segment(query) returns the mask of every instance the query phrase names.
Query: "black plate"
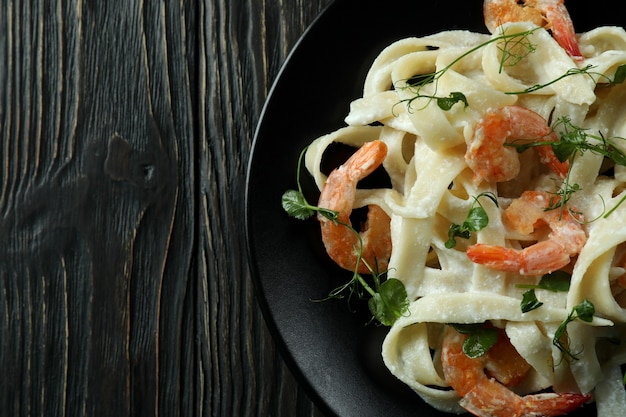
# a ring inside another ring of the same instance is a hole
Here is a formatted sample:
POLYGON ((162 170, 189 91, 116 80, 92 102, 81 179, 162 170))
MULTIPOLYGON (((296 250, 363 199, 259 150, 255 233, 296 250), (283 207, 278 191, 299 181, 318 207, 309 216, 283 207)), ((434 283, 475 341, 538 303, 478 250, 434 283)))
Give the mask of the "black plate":
MULTIPOLYGON (((256 134, 248 172, 247 197, 247 230, 253 277, 258 299, 270 329, 288 365, 321 409, 328 415, 349 416, 450 416, 430 408, 415 394, 388 374, 379 355, 385 329, 366 325, 362 306, 354 305, 355 313, 349 309, 345 301, 313 302, 341 283, 347 276, 329 263, 320 242, 318 225, 315 220, 301 221, 288 218, 281 208, 280 199, 284 191, 295 187, 296 164, 300 151, 315 138, 343 126, 351 101, 361 96, 364 78, 373 60, 384 47, 396 40, 410 36, 419 36, 450 29, 463 29, 485 32, 482 14, 482 1, 358 0, 336 0, 319 17, 303 36, 285 64, 267 100, 256 134)), ((583 2, 569 2, 568 6, 577 30, 582 31, 604 24, 624 24, 618 11, 620 3, 616 1, 597 1, 586 9, 583 2)), ((571 416, 596 416, 595 407, 589 406, 571 416)), ((310 200, 315 202, 317 198, 311 183, 304 181, 310 200)))

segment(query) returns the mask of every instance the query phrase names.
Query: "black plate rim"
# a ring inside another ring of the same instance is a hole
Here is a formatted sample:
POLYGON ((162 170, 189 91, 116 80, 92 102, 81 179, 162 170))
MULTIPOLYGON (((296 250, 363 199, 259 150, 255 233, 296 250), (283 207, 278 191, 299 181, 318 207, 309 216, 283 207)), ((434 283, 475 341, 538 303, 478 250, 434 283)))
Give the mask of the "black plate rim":
POLYGON ((279 85, 283 74, 287 69, 293 57, 308 34, 316 27, 323 18, 336 4, 338 0, 333 0, 327 4, 313 20, 300 36, 283 62, 269 91, 265 102, 262 108, 254 134, 246 172, 244 203, 245 207, 245 217, 244 230, 246 238, 246 246, 248 258, 252 267, 251 272, 252 282, 257 301, 268 329, 282 358, 298 383, 301 384, 308 396, 324 415, 339 417, 306 377, 304 373, 285 344, 285 340, 280 336, 280 332, 272 314, 266 298, 263 294, 263 288, 258 271, 258 262, 253 245, 251 222, 253 216, 250 204, 250 176, 255 161, 254 156, 260 141, 259 137, 265 117, 275 98, 275 92, 279 85))

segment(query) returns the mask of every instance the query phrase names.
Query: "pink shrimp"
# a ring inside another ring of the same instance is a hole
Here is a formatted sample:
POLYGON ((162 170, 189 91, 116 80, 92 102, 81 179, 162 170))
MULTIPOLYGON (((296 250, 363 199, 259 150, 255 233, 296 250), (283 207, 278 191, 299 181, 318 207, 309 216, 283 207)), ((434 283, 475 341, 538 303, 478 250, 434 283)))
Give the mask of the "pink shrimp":
MULTIPOLYGON (((504 146, 509 141, 527 142, 532 141, 556 141, 557 137, 543 117, 531 110, 518 106, 506 106, 501 108, 489 111, 477 123, 474 134, 468 145, 465 157, 467 164, 474 172, 478 180, 483 179, 489 182, 501 182, 511 180, 518 175, 520 168, 519 157, 515 148, 504 146)), ((559 161, 551 146, 547 145, 537 146, 541 161, 562 178, 566 177, 569 167, 569 163, 559 161)))
POLYGON ((505 386, 506 382, 500 381, 499 374, 510 375, 519 383, 530 367, 510 343, 504 332, 499 332, 499 338, 495 345, 485 355, 474 359, 470 358, 463 352, 462 345, 467 336, 459 333, 452 326, 445 331, 441 355, 442 368, 445 380, 462 398, 459 404, 472 414, 481 417, 518 417, 541 416, 559 416, 575 410, 590 400, 592 395, 577 393, 552 393, 532 394, 521 397, 505 386), (506 355, 494 361, 497 355, 506 355), (495 368, 497 372, 489 371, 489 368, 495 368))
POLYGON ((484 0, 483 10, 486 26, 492 34, 500 24, 511 22, 528 21, 550 30, 555 40, 575 61, 583 61, 573 23, 563 0, 484 0))
POLYGON ((357 266, 358 258, 360 252, 362 261, 358 266, 358 271, 362 273, 369 272, 368 265, 375 270, 382 271, 386 270, 391 253, 390 218, 381 207, 374 205, 369 205, 367 219, 360 233, 360 238, 349 228, 344 225, 350 223, 350 217, 355 200, 357 183, 366 177, 382 164, 387 152, 387 146, 382 141, 372 141, 365 144, 354 153, 345 163, 331 172, 323 188, 317 206, 338 212, 337 222, 330 220, 322 215, 317 215, 321 225, 322 239, 328 254, 340 267, 353 271, 357 266))
POLYGON ((586 243, 587 237, 581 225, 582 218, 574 218, 567 209, 563 210, 557 209, 546 210, 549 206, 558 204, 559 200, 555 195, 540 191, 526 191, 504 211, 503 220, 506 225, 518 233, 529 235, 542 225, 547 225, 551 231, 548 235, 547 240, 540 241, 522 249, 517 249, 484 244, 477 244, 470 246, 467 250, 467 255, 472 262, 484 265, 489 268, 509 272, 516 272, 523 275, 542 275, 562 268, 568 265, 572 257, 578 254, 586 243))

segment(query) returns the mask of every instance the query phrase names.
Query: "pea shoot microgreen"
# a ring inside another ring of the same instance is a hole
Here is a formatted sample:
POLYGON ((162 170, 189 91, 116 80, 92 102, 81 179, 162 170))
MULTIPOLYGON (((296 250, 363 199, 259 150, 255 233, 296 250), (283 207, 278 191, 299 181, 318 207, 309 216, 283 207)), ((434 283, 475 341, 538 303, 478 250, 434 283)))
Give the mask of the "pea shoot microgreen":
MULTIPOLYGON (((403 283, 399 279, 393 278, 383 278, 387 275, 387 271, 380 272, 373 266, 367 265, 373 284, 373 288, 367 281, 363 275, 359 273, 356 267, 350 280, 346 283, 336 288, 330 292, 328 296, 320 301, 324 301, 332 299, 344 299, 344 292, 348 292, 348 300, 356 297, 359 299, 368 299, 368 307, 373 319, 377 320, 381 325, 390 326, 408 311, 409 302, 406 290, 403 283)), ((349 225, 339 222, 357 235, 359 233, 349 225)), ((357 265, 365 262, 361 257, 361 253, 359 252, 357 265)), ((362 244, 360 236, 358 241, 362 244)))
POLYGON ((606 218, 607 218, 619 207, 626 201, 626 195, 624 196, 609 210, 605 213, 603 217, 606 218))
POLYGON ((282 197, 282 207, 290 216, 300 220, 305 220, 312 216, 317 212, 323 215, 330 220, 335 220, 337 217, 337 212, 310 205, 306 200, 301 191, 293 190, 287 190, 282 197))
POLYGON ((581 153, 588 151, 601 155, 610 159, 618 165, 626 166, 626 153, 616 145, 616 140, 624 140, 624 138, 618 137, 607 138, 600 133, 597 135, 590 134, 587 130, 574 125, 569 117, 563 116, 556 121, 554 128, 555 129, 562 125, 561 139, 552 144, 555 154, 560 161, 564 161, 568 159, 577 152, 581 153))
POLYGON ((461 101, 466 109, 469 105, 466 97, 463 93, 459 92, 452 92, 446 97, 435 97, 438 107, 445 111, 449 110, 457 103, 461 101))
POLYGON ((337 298, 343 298, 343 293, 349 291, 349 300, 354 294, 363 300, 369 294, 368 306, 373 318, 383 325, 390 326, 408 310, 409 302, 406 289, 401 281, 395 278, 382 279, 387 275, 387 271, 379 272, 375 266, 366 264, 373 280, 373 288, 358 270, 358 266, 365 262, 362 258, 363 241, 359 233, 350 224, 338 221, 338 212, 310 204, 306 199, 303 192, 300 179, 303 158, 306 152, 306 147, 300 154, 297 166, 297 190, 291 189, 286 191, 282 196, 281 202, 283 210, 290 216, 300 220, 305 220, 318 213, 330 220, 347 228, 358 237, 359 241, 357 259, 352 278, 349 282, 331 291, 326 299, 337 298))
POLYGON ((570 287, 571 275, 564 271, 555 271, 549 274, 543 275, 538 284, 517 284, 516 288, 528 289, 523 293, 523 297, 520 305, 522 313, 526 313, 542 306, 543 302, 539 301, 535 293, 535 289, 541 289, 553 292, 567 292, 570 287))
MULTIPOLYGON (((498 45, 498 49, 501 53, 499 73, 503 71, 505 67, 512 67, 516 65, 529 55, 536 51, 536 44, 531 43, 529 35, 538 29, 537 28, 528 31, 519 33, 504 37, 500 40, 500 44, 498 45)), ((500 25, 500 33, 505 36, 504 29, 500 25)))
POLYGON ((338 216, 338 212, 314 206, 309 204, 304 196, 301 185, 300 177, 302 162, 307 149, 306 147, 299 155, 297 166, 296 179, 298 190, 287 190, 283 195, 281 201, 282 207, 290 216, 300 220, 305 220, 311 217, 317 212, 324 216, 330 220, 336 221, 338 216))
POLYGON ((425 95, 419 93, 409 99, 405 99, 399 102, 408 102, 408 108, 410 109, 413 102, 420 98, 425 98, 431 100, 435 100, 439 108, 444 111, 449 111, 455 104, 459 103, 463 103, 465 109, 469 106, 468 100, 464 94, 460 92, 452 92, 447 96, 443 97, 439 97, 434 95, 425 95))
POLYGON ((564 73, 557 77, 543 84, 535 84, 525 89, 518 91, 506 91, 505 94, 512 95, 521 95, 535 92, 556 83, 565 78, 576 75, 585 75, 593 79, 593 75, 597 77, 596 84, 604 87, 608 87, 623 83, 626 79, 626 64, 623 64, 618 67, 612 79, 604 74, 592 71, 595 66, 590 64, 582 68, 573 67, 569 69, 564 73), (605 81, 602 84, 599 80, 605 81))
POLYGON ((521 303, 521 309, 522 313, 526 313, 536 309, 542 306, 543 302, 539 301, 536 296, 534 288, 528 290, 523 293, 523 297, 521 303))
POLYGON ((370 292, 371 296, 368 302, 368 307, 374 318, 378 320, 382 325, 391 326, 399 318, 405 314, 408 309, 409 304, 406 289, 401 281, 395 278, 387 278, 384 282, 379 283, 379 275, 374 275, 376 283, 376 291, 370 292))
POLYGON ((412 97, 401 101, 407 104, 407 108, 411 111, 413 102, 418 99, 423 98, 428 99, 424 107, 432 100, 436 100, 437 105, 444 111, 448 111, 457 103, 461 102, 466 107, 470 106, 466 97, 462 92, 452 92, 446 97, 437 96, 438 86, 438 82, 441 77, 458 63, 473 53, 493 43, 503 43, 505 47, 499 47, 503 52, 500 64, 502 68, 508 66, 515 65, 528 54, 534 52, 534 46, 528 39, 529 35, 540 28, 534 28, 527 31, 509 34, 503 33, 469 49, 450 62, 449 64, 437 71, 425 74, 420 74, 403 81, 402 85, 394 86, 399 89, 407 89, 414 94, 412 97), (423 94, 422 89, 429 84, 433 85, 433 94, 423 94))
POLYGON ((497 341, 498 337, 498 330, 492 326, 485 323, 474 323, 470 324, 451 324, 459 333, 469 335, 463 342, 462 349, 466 356, 473 359, 483 356, 497 341))
MULTIPOLYGON (((517 284, 516 287, 521 288, 530 288, 524 294, 520 304, 522 313, 526 313, 540 307, 544 304, 536 298, 535 289, 541 289, 556 292, 568 292, 570 285, 571 275, 563 271, 556 271, 552 273, 544 275, 538 284, 534 285, 524 284, 517 284)), ((567 361, 574 360, 578 360, 577 353, 573 353, 569 348, 569 339, 567 335, 567 325, 576 320, 581 320, 585 322, 591 322, 595 313, 595 307, 589 300, 584 299, 581 303, 577 304, 568 315, 566 319, 559 325, 553 337, 553 345, 557 347, 567 361)))
POLYGON ((561 352, 563 356, 567 361, 572 360, 578 360, 578 353, 573 353, 567 345, 569 344, 567 333, 567 325, 576 320, 581 320, 585 322, 591 322, 595 313, 595 307, 589 300, 585 299, 582 302, 573 307, 572 311, 569 313, 567 318, 560 324, 555 333, 553 339, 553 345, 557 347, 561 352))
POLYGON ((561 128, 559 135, 561 139, 554 141, 545 141, 539 140, 532 142, 519 143, 514 141, 504 145, 516 148, 517 152, 521 153, 532 147, 548 145, 552 147, 557 158, 562 162, 572 158, 577 154, 581 154, 588 151, 598 154, 613 160, 616 164, 626 166, 626 153, 616 145, 616 140, 625 140, 620 137, 607 138, 600 133, 596 135, 589 133, 588 130, 574 125, 568 116, 562 116, 556 120, 553 126, 553 130, 557 130, 561 128))
POLYGON ((472 232, 477 232, 485 228, 489 224, 489 219, 486 211, 478 199, 481 197, 486 197, 493 201, 496 206, 498 206, 497 198, 492 192, 484 192, 475 197, 474 196, 474 201, 465 219, 461 225, 453 223, 449 226, 448 235, 448 239, 445 243, 445 247, 449 249, 456 247, 456 238, 459 237, 465 239, 469 239, 472 232))
POLYGON ((569 68, 566 72, 555 78, 543 84, 535 84, 523 90, 517 91, 508 91, 504 94, 513 95, 519 95, 526 94, 537 91, 556 83, 561 80, 570 76, 576 75, 583 74, 591 76, 590 70, 595 66, 592 65, 588 65, 582 68, 569 68))
POLYGON ((625 83, 623 82, 626 81, 626 64, 622 64, 617 68, 613 78, 611 81, 609 78, 609 85, 613 85, 625 83))
POLYGON ((547 290, 553 292, 567 292, 570 287, 571 275, 565 271, 559 270, 548 274, 543 275, 538 284, 517 284, 516 287, 526 289, 540 289, 547 290))
MULTIPOLYGON (((626 139, 619 137, 608 138, 600 133, 592 134, 586 129, 574 125, 568 116, 562 116, 553 123, 553 130, 559 130, 559 140, 553 141, 540 140, 524 143, 515 142, 505 143, 505 146, 515 147, 517 152, 521 153, 533 147, 547 145, 552 147, 557 158, 562 162, 569 160, 570 164, 568 172, 561 187, 556 193, 556 198, 545 210, 563 209, 574 194, 581 189, 579 184, 570 182, 570 173, 577 157, 588 151, 602 156, 609 159, 617 165, 626 166, 626 154, 618 145, 617 141, 626 139)), ((618 205, 605 214, 606 219, 621 202, 618 205)))

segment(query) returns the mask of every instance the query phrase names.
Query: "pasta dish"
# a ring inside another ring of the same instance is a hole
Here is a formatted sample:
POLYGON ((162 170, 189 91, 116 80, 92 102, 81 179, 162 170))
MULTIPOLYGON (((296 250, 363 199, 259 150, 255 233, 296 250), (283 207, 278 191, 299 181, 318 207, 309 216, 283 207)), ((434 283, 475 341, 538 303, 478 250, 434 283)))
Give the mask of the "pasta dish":
POLYGON ((314 140, 301 160, 322 194, 314 206, 295 193, 284 197, 286 210, 294 205, 317 216, 328 255, 339 265, 354 273, 354 280, 332 294, 359 286, 376 318, 390 327, 381 350, 387 368, 433 407, 449 413, 470 412, 480 416, 533 416, 566 414, 593 401, 599 416, 626 416, 623 364, 626 360, 626 111, 626 31, 619 27, 600 27, 576 35, 561 1, 525 2, 539 17, 523 14, 505 18, 501 10, 521 7, 517 2, 485 1, 484 12, 490 34, 456 30, 400 40, 386 47, 375 59, 365 79, 362 97, 353 101, 342 128, 314 140), (323 169, 323 158, 337 143, 354 147, 354 155, 330 173, 323 169), (384 173, 388 185, 365 189, 356 185, 375 171, 384 173), (352 214, 361 207, 368 213, 364 225, 358 226, 352 214))

